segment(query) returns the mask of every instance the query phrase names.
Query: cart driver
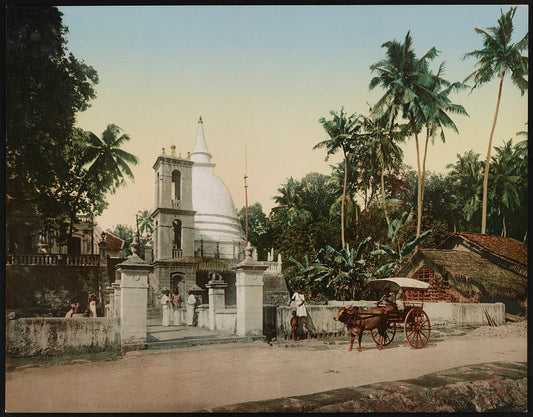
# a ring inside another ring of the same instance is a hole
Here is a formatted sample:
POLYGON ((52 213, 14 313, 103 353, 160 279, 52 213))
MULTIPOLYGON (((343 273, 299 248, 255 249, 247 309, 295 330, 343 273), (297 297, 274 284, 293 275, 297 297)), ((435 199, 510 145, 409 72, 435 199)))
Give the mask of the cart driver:
POLYGON ((380 299, 377 304, 386 306, 391 305, 396 305, 396 301, 394 293, 391 293, 389 288, 387 287, 384 289, 384 293, 380 299))

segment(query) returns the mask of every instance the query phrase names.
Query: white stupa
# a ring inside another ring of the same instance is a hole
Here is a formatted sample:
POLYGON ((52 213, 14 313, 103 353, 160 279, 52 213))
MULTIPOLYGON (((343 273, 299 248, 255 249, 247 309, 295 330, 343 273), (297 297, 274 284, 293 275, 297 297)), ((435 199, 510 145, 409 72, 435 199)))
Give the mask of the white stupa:
POLYGON ((238 259, 245 245, 244 235, 231 194, 225 184, 214 173, 215 164, 211 162, 212 156, 207 147, 201 116, 198 123, 198 132, 194 149, 190 155, 190 160, 194 163, 192 167, 192 208, 195 212, 194 219, 194 241, 196 249, 202 245, 205 253, 212 254, 217 252, 222 259, 238 259))

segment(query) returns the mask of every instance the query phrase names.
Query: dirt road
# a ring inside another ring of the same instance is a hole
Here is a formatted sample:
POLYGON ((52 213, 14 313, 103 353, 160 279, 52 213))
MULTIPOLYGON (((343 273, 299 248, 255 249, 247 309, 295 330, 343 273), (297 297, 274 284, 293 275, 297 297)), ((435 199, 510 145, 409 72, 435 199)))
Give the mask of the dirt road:
POLYGON ((62 366, 33 368, 8 372, 6 376, 6 412, 185 412, 248 401, 264 400, 288 396, 309 394, 339 388, 417 377, 425 374, 463 365, 497 361, 527 361, 526 322, 492 328, 481 328, 462 336, 432 339, 424 349, 414 350, 404 342, 394 342, 380 352, 372 342, 363 343, 363 352, 348 352, 346 344, 328 344, 319 340, 307 340, 299 342, 282 342, 270 346, 264 343, 225 345, 213 345, 177 350, 130 352, 122 361, 73 364, 62 366))

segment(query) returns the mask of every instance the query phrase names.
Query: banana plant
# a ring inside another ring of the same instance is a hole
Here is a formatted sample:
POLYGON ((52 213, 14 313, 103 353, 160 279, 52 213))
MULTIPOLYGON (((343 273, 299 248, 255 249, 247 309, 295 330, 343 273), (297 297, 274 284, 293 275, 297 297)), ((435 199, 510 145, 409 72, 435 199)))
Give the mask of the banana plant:
POLYGON ((360 243, 357 248, 350 248, 348 244, 341 250, 337 250, 329 245, 319 250, 314 262, 310 264, 307 258, 305 258, 306 264, 304 265, 291 258, 289 259, 299 267, 302 274, 317 283, 326 283, 326 288, 332 288, 337 299, 354 299, 363 297, 367 289, 367 282, 371 275, 367 270, 367 262, 362 256, 364 247, 372 240, 368 237, 360 243))
POLYGON ((402 227, 412 219, 412 213, 404 212, 400 218, 393 220, 389 226, 387 235, 391 242, 391 246, 384 244, 380 244, 378 249, 371 252, 371 255, 378 257, 385 256, 391 259, 392 261, 380 267, 374 274, 380 278, 390 277, 400 266, 405 258, 409 256, 422 241, 426 239, 431 232, 431 229, 424 232, 418 237, 400 247, 398 239, 398 234, 402 227), (396 244, 396 248, 391 247, 396 244))

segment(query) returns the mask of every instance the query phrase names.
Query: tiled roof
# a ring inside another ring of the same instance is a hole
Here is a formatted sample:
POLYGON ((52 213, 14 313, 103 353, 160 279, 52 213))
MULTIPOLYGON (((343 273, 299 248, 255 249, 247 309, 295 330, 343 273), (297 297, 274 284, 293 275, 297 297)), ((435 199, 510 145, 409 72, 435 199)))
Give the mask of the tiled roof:
POLYGON ((105 232, 105 240, 108 246, 108 250, 119 250, 123 249, 125 241, 109 232, 105 232))
POLYGON ((445 249, 423 249, 415 252, 410 261, 401 268, 398 274, 405 274, 417 263, 415 258, 420 256, 429 262, 429 266, 448 277, 451 285, 461 292, 467 287, 474 286, 483 288, 483 292, 492 297, 500 296, 517 299, 523 298, 527 296, 527 279, 513 272, 499 266, 474 252, 445 249))
POLYGON ((451 236, 438 247, 440 248, 444 248, 449 240, 459 236, 497 255, 526 267, 528 263, 528 250, 527 245, 512 238, 483 234, 475 233, 459 232, 451 236))

